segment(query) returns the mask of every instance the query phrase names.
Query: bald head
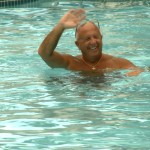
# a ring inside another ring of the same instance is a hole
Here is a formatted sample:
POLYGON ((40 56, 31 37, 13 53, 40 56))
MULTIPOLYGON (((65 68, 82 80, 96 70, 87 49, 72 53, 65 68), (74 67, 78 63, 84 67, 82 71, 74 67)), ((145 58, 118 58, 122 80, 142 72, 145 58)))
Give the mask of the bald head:
POLYGON ((99 24, 97 27, 97 24, 96 26, 94 22, 90 21, 83 23, 77 26, 75 33, 75 36, 77 40, 81 34, 83 34, 87 33, 87 31, 91 30, 95 30, 96 31, 102 36, 99 28, 99 24))

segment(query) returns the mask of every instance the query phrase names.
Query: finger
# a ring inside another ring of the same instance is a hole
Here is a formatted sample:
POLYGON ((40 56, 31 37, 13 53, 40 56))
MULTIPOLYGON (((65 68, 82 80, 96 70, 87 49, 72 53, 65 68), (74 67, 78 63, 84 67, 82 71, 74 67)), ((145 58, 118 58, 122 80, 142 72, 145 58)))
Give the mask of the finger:
POLYGON ((77 11, 81 13, 85 13, 85 10, 80 8, 81 9, 77 9, 77 11))
POLYGON ((76 9, 78 10, 74 11, 74 14, 77 16, 81 15, 85 15, 85 11, 82 9, 76 9))
POLYGON ((85 19, 86 17, 86 15, 84 14, 79 16, 78 15, 78 20, 81 21, 85 19))
POLYGON ((71 9, 69 12, 69 13, 74 14, 76 13, 76 10, 75 9, 71 9))

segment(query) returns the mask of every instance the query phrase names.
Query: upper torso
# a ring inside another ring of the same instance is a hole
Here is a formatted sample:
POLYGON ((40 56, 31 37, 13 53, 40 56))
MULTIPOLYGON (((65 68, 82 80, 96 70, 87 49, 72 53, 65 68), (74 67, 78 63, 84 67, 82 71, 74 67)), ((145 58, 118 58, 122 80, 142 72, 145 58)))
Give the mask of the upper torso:
POLYGON ((101 58, 97 64, 92 65, 87 63, 83 60, 81 55, 79 56, 74 57, 69 60, 71 60, 68 67, 69 70, 84 71, 89 71, 94 69, 91 68, 95 68, 94 70, 104 70, 108 69, 112 70, 119 69, 125 69, 131 66, 131 68, 133 64, 127 60, 125 59, 114 57, 110 55, 104 54, 103 54, 101 58))

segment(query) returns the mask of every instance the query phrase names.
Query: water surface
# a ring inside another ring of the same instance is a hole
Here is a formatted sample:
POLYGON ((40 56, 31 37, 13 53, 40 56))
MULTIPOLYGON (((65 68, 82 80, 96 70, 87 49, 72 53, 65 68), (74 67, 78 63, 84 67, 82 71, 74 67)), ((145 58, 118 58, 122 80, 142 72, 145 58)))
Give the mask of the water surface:
MULTIPOLYGON (((70 149, 79 150, 86 149, 125 150, 146 150, 150 149, 150 89, 150 75, 148 69, 137 77, 128 77, 124 76, 127 70, 116 71, 97 76, 84 75, 79 72, 73 72, 62 69, 50 69, 37 54, 37 49, 44 38, 58 21, 58 20, 72 5, 63 6, 63 2, 57 9, 47 8, 40 8, 0 9, 0 16, 1 20, 0 29, 0 73, 0 148, 3 150, 18 150, 41 149, 45 150, 52 149, 70 149)), ((149 65, 149 52, 150 46, 149 41, 150 37, 149 33, 150 29, 150 8, 143 5, 121 5, 113 7, 103 6, 98 3, 89 3, 83 6, 87 12, 88 18, 99 20, 104 39, 104 44, 103 51, 108 54, 129 59, 135 64, 146 69, 149 65)), ((66 30, 61 38, 57 48, 59 52, 75 55, 80 53, 74 45, 74 30, 66 30)), ((78 5, 73 6, 78 8, 78 5)))

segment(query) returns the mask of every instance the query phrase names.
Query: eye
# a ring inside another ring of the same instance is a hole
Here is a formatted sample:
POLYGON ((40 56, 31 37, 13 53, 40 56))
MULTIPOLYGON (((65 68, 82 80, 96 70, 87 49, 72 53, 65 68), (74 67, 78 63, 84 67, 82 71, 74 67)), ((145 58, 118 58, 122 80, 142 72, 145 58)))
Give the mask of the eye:
POLYGON ((87 36, 86 41, 89 41, 90 39, 90 37, 88 37, 87 36))
POLYGON ((92 36, 96 39, 100 38, 96 35, 92 36))

